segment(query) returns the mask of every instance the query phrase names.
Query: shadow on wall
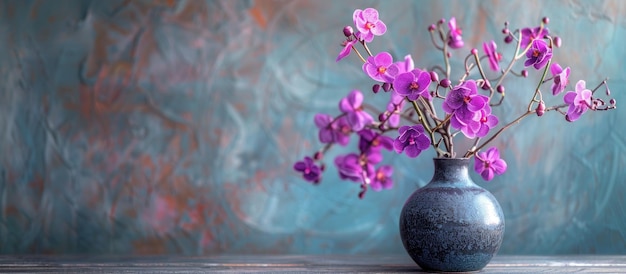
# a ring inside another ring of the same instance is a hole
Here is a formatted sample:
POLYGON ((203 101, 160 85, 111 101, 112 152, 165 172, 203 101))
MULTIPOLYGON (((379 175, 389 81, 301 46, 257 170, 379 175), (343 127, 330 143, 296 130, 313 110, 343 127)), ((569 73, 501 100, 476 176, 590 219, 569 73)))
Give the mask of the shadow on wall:
MULTIPOLYGON (((398 234, 398 214, 409 193, 429 180, 432 164, 428 156, 413 161, 400 155, 384 155, 395 168, 395 188, 358 199, 359 185, 340 181, 331 164, 320 186, 307 185, 292 169, 293 162, 320 147, 312 120, 316 112, 336 113, 337 101, 352 89, 370 90, 371 84, 354 58, 335 63, 344 24, 350 24, 354 8, 377 7, 388 26, 388 34, 371 45, 377 51, 388 50, 397 58, 411 52, 418 67, 440 61, 427 38, 426 26, 442 17, 455 16, 469 38, 463 52, 485 40, 499 39, 503 21, 520 26, 533 25, 544 15, 551 17, 550 28, 562 35, 564 46, 556 60, 574 68, 571 77, 592 82, 608 76, 616 100, 621 103, 626 80, 620 72, 626 55, 623 49, 625 3, 617 1, 556 2, 529 4, 514 2, 485 1, 469 6, 457 1, 403 2, 368 1, 332 3, 325 1, 3 1, 0 7, 0 123, 0 160, 0 253, 189 254, 236 253, 404 253, 398 234)), ((622 181, 626 131, 617 125, 617 117, 626 117, 620 109, 607 115, 589 115, 573 124, 550 118, 521 123, 525 129, 504 135, 499 144, 509 164, 509 172, 489 183, 480 183, 498 197, 506 216, 507 230, 501 252, 521 254, 626 253, 625 186, 622 181)), ((516 83, 506 90, 514 100, 525 98, 515 90, 516 83)))

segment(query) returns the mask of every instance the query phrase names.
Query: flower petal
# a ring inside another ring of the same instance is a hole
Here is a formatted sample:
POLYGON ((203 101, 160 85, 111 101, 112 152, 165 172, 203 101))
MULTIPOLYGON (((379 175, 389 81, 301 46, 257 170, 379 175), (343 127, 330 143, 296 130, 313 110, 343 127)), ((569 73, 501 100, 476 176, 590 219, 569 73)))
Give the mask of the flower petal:
POLYGON ((330 115, 324 114, 316 114, 314 117, 314 121, 315 125, 319 128, 324 128, 328 126, 331 122, 332 121, 332 117, 330 115))
POLYGON ((488 168, 484 170, 483 171, 481 174, 482 178, 487 181, 489 181, 493 179, 494 175, 494 173, 492 169, 488 168))
POLYGON ((410 145, 405 148, 406 155, 411 158, 415 158, 416 157, 420 154, 422 150, 421 150, 415 145, 410 145))
POLYGON ((507 163, 502 159, 498 159, 492 162, 492 166, 493 168, 495 173, 499 175, 503 174, 507 169, 507 163))
POLYGON ((564 102, 568 104, 573 104, 577 95, 576 92, 572 91, 570 91, 566 93, 563 99, 564 99, 564 102))

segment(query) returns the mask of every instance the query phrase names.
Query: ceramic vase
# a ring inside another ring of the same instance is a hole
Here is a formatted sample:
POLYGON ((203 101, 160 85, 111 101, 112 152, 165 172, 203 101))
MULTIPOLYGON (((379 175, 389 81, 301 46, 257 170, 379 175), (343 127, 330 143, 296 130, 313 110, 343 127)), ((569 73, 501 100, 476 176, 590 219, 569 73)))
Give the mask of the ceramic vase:
POLYGON ((505 226, 504 217, 499 203, 491 193, 473 182, 469 175, 470 160, 466 158, 434 158, 434 174, 431 181, 425 186, 415 191, 408 199, 402 209, 399 222, 401 239, 406 250, 411 257, 423 270, 432 271, 476 271, 484 268, 498 251, 502 242, 505 226))

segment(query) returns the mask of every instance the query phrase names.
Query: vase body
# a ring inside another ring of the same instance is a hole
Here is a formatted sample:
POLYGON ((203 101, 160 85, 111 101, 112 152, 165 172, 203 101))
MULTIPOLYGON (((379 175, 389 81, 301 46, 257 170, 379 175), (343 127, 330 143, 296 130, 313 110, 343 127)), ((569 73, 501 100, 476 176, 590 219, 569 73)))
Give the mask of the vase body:
POLYGON ((434 174, 432 180, 425 186, 415 191, 408 199, 404 205, 401 214, 399 223, 401 239, 406 250, 411 257, 422 269, 430 271, 476 271, 484 268, 498 251, 502 242, 504 231, 504 217, 500 205, 492 194, 474 183, 469 176, 470 159, 442 158, 434 158, 434 174))

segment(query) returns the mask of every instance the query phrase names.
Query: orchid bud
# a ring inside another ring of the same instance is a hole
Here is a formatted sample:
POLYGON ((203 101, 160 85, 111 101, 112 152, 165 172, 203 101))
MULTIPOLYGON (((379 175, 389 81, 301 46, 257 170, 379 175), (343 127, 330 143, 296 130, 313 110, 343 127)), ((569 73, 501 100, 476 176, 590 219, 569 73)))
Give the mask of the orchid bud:
POLYGON ((477 55, 478 54, 478 50, 476 48, 472 48, 470 52, 471 52, 472 55, 477 55))
POLYGON ((547 25, 549 22, 550 21, 548 17, 543 17, 542 22, 547 25))
POLYGON ((490 82, 486 79, 483 81, 482 82, 481 88, 484 90, 489 90, 491 87, 490 82))
POLYGON ((556 48, 557 48, 561 47, 562 43, 562 39, 559 37, 557 36, 553 38, 553 43, 556 48))
POLYGON ((376 93, 374 94, 378 93, 381 87, 379 84, 374 84, 372 88, 373 93, 376 93))
POLYGON ((528 71, 527 70, 523 70, 522 69, 521 74, 524 78, 528 77, 528 71))
POLYGON ((439 85, 444 88, 448 88, 451 84, 451 81, 449 79, 445 78, 440 81, 439 85))
POLYGON ((344 36, 348 37, 352 36, 354 32, 353 33, 353 28, 350 26, 346 26, 343 28, 343 32, 344 36))
POLYGON ((501 94, 505 94, 505 87, 501 85, 498 85, 496 89, 497 92, 501 94))
POLYGON ((378 120, 381 122, 385 121, 387 116, 387 112, 382 112, 384 113, 380 113, 378 116, 378 120))
POLYGON ((360 199, 363 199, 365 194, 367 190, 367 186, 365 184, 361 184, 361 190, 358 195, 359 200, 360 199))
POLYGON ((388 92, 391 88, 391 84, 389 83, 384 83, 382 86, 383 90, 386 92, 388 92))
POLYGON ((322 152, 319 151, 315 153, 313 157, 314 160, 320 160, 324 157, 323 156, 322 152))
POLYGON ((433 32, 436 28, 437 27, 433 24, 432 24, 428 27, 428 31, 431 32, 433 32))
POLYGON ((513 37, 511 35, 507 35, 504 39, 504 42, 508 44, 512 42, 513 41, 513 37))
POLYGON ((535 111, 536 111, 537 116, 540 116, 544 115, 545 111, 545 105, 544 101, 541 100, 538 105, 535 111))
POLYGON ((431 71, 430 73, 430 77, 432 82, 438 82, 439 80, 438 74, 434 71, 431 71))
POLYGON ((609 103, 614 106, 616 105, 616 100, 614 99, 610 99, 609 103))

